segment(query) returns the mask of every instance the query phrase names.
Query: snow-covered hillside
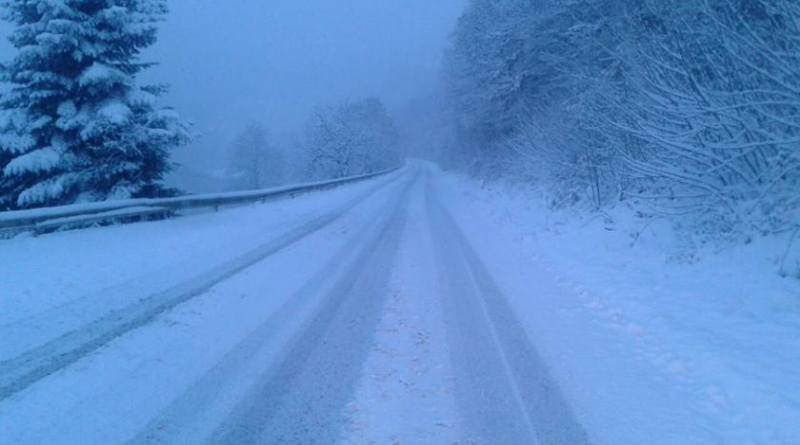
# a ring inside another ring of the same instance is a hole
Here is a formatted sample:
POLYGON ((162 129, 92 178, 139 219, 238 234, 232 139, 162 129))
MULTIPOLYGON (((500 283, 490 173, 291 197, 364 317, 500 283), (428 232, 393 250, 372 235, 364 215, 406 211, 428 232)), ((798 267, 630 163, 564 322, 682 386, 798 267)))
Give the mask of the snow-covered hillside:
POLYGON ((530 333, 539 343, 547 359, 600 443, 681 443, 792 444, 800 441, 800 396, 795 377, 800 370, 800 357, 795 346, 800 335, 800 279, 779 275, 780 265, 800 259, 800 243, 788 252, 789 236, 756 239, 746 246, 693 248, 666 223, 646 225, 621 209, 611 215, 582 218, 571 211, 553 212, 538 192, 500 184, 484 185, 450 174, 443 179, 457 217, 499 281, 505 285, 530 333))

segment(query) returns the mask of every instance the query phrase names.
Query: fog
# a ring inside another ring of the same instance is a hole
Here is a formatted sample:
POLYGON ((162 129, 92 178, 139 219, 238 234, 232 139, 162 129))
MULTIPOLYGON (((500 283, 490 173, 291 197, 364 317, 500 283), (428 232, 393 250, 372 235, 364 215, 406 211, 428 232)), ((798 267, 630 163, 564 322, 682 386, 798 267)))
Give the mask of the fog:
POLYGON ((145 59, 160 63, 141 77, 146 82, 165 82, 171 85, 170 93, 163 100, 164 104, 174 106, 184 117, 193 122, 200 137, 191 145, 180 150, 174 158, 184 166, 178 171, 177 183, 183 182, 183 175, 211 171, 221 165, 223 151, 248 120, 262 120, 277 139, 298 128, 314 107, 367 96, 379 96, 392 112, 411 100, 428 95, 436 87, 443 50, 465 0, 343 0, 339 1, 321 0, 172 0, 168 19, 162 26, 158 42, 145 53, 145 59))

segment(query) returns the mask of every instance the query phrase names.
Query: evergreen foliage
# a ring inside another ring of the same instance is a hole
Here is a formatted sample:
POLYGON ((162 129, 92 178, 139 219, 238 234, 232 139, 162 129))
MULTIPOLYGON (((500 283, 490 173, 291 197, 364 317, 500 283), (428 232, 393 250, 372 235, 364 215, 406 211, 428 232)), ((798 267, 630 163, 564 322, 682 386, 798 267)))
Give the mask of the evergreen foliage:
POLYGON ((188 142, 190 138, 188 127, 171 109, 157 107, 157 98, 165 92, 165 86, 136 86, 136 75, 151 65, 140 61, 140 52, 156 41, 157 25, 167 12, 166 0, 3 0, 4 18, 16 26, 10 39, 18 52, 13 61, 1 67, 0 78, 13 86, 0 100, 0 209, 25 208, 100 200, 158 196, 164 192, 159 180, 170 170, 169 154, 172 149, 188 142))

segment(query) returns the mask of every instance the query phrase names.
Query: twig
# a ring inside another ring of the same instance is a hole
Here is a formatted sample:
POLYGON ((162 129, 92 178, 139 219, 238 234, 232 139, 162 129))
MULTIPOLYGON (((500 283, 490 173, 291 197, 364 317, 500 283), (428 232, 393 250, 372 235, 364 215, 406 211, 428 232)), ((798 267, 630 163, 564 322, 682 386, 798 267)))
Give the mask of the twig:
MULTIPOLYGON (((785 270, 784 271, 785 265, 786 260, 790 252, 795 239, 800 231, 800 226, 797 226, 794 230, 791 236, 788 244, 781 261, 780 272, 781 276, 786 276, 787 274, 785 270)), ((800 273, 800 271, 797 272, 800 273)))
POLYGON ((641 229, 637 231, 631 244, 631 248, 635 247, 635 246, 643 232, 655 221, 660 219, 664 219, 661 217, 652 217, 641 229))

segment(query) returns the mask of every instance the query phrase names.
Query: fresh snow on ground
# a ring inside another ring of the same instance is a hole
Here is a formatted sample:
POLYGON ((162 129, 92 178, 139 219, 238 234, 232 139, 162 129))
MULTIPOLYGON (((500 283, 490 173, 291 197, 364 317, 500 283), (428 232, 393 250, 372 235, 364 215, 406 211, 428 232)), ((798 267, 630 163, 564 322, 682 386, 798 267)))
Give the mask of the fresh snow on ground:
POLYGON ((800 334, 800 280, 779 276, 779 263, 786 251, 788 239, 759 239, 746 246, 721 250, 710 247, 686 255, 685 244, 665 225, 651 225, 633 244, 634 234, 644 226, 620 212, 609 220, 598 217, 583 219, 576 215, 550 211, 536 192, 501 184, 483 185, 452 174, 442 179, 456 217, 516 306, 519 313, 597 444, 677 443, 800 444, 800 388, 795 377, 800 373, 800 357, 796 347, 800 334))
POLYGON ((197 443, 220 419, 205 423, 204 414, 223 416, 258 378, 262 368, 278 358, 296 330, 301 328, 333 278, 342 274, 336 269, 346 262, 350 247, 358 243, 378 212, 382 212, 397 176, 279 202, 165 221, 54 234, 4 242, 22 255, 30 269, 28 280, 2 281, 4 296, 18 289, 29 298, 7 302, 2 314, 26 313, 26 322, 3 326, 3 338, 15 338, 15 342, 2 342, 1 370, 16 353, 38 346, 62 332, 78 327, 109 310, 108 305, 122 307, 182 280, 236 258, 263 241, 279 238, 301 222, 364 197, 364 201, 338 219, 160 316, 147 325, 114 339, 100 350, 0 402, 0 443, 18 444, 65 443, 108 444, 133 439, 146 442, 155 429, 169 440, 171 429, 181 428, 175 443, 197 443), (72 245, 73 263, 84 267, 70 269, 68 247, 72 245), (162 411, 169 428, 153 419, 162 411), (35 255, 32 244, 51 256, 35 255), (63 286, 64 281, 75 279, 76 286, 63 286), (49 297, 59 298, 60 306, 54 306, 49 297), (69 323, 60 323, 59 314, 69 319, 69 323), (309 272, 321 274, 319 278, 309 278, 309 272))
POLYGON ((424 214, 422 195, 419 191, 413 196, 396 269, 390 280, 390 292, 382 314, 370 356, 364 366, 362 383, 344 410, 346 426, 342 444, 449 444, 458 442, 460 424, 453 399, 454 387, 453 371, 447 351, 443 321, 443 312, 439 299, 438 279, 434 262, 431 235, 424 214))
POLYGON ((108 294, 124 288, 127 292, 139 286, 163 286, 167 283, 180 281, 181 277, 201 272, 243 253, 253 247, 254 241, 284 231, 313 216, 335 209, 357 194, 371 189, 375 184, 359 183, 321 193, 311 193, 299 199, 284 199, 264 205, 257 204, 170 220, 63 232, 34 237, 23 235, 11 240, 0 240, 0 282, 3 288, 0 303, 0 326, 36 315, 43 311, 95 294, 107 301, 108 294))
POLYGON ((687 250, 666 225, 653 223, 634 240, 642 225, 621 211, 601 219, 550 211, 535 192, 498 184, 481 184, 417 161, 399 172, 373 180, 273 202, 155 222, 95 228, 0 241, 0 444, 225 443, 505 443, 580 444, 800 444, 800 393, 795 384, 800 365, 795 343, 800 336, 800 281, 777 274, 789 239, 758 239, 741 248, 687 250))

